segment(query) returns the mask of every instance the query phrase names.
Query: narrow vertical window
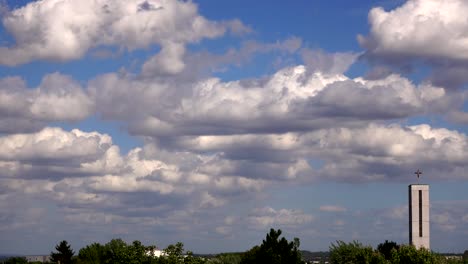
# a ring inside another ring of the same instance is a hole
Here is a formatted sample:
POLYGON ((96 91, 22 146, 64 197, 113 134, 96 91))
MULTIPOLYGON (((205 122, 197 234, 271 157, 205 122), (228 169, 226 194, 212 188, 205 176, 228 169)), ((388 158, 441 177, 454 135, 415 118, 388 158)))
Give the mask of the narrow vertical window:
POLYGON ((413 201, 414 197, 412 193, 413 191, 411 184, 408 189, 408 195, 409 201, 408 199, 409 209, 409 238, 410 244, 413 244, 413 233, 412 235, 413 229, 413 211, 412 213, 413 207, 413 201))
POLYGON ((422 223, 423 225, 422 217, 423 219, 422 210, 422 190, 419 190, 419 237, 423 237, 423 230, 422 223))

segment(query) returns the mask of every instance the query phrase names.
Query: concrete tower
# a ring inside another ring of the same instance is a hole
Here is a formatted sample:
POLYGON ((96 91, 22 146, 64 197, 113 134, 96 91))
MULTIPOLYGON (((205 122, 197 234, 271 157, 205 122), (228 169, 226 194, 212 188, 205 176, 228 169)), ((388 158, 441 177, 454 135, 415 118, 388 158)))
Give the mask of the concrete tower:
MULTIPOLYGON (((409 243, 413 245, 418 249, 423 247, 430 250, 430 225, 429 202, 429 185, 425 184, 413 184, 408 186, 409 196, 409 243)), ((420 171, 418 169, 417 173, 419 178, 420 171)))

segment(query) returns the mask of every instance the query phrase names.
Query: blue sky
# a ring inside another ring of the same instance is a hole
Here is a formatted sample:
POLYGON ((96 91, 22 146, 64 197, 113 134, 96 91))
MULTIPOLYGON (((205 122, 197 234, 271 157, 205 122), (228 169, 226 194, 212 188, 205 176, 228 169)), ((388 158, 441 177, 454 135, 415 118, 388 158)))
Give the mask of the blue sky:
POLYGON ((468 150, 467 123, 468 46, 466 37, 468 4, 461 0, 357 1, 238 1, 100 0, 96 1, 46 0, 36 2, 7 0, 1 5, 2 23, 0 29, 0 178, 0 253, 47 254, 59 240, 67 239, 76 251, 88 244, 120 237, 128 241, 138 240, 161 248, 181 240, 189 250, 204 253, 246 250, 259 243, 270 228, 280 228, 288 238, 300 237, 303 250, 326 250, 335 240, 356 241, 375 246, 386 240, 407 243, 407 185, 416 182, 413 172, 419 168, 424 172, 421 182, 431 184, 431 244, 433 250, 441 252, 463 252, 467 243, 468 207, 468 150))

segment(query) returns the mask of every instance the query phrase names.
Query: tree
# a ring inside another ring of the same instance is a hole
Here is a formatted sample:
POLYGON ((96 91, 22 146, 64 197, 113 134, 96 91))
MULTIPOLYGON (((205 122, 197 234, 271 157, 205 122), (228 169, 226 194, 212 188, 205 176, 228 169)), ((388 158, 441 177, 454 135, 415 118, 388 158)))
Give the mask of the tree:
POLYGON ((127 251, 130 259, 128 263, 131 264, 148 264, 153 262, 151 261, 156 259, 153 256, 150 252, 154 251, 155 246, 151 246, 147 247, 143 245, 140 241, 136 240, 131 244, 131 245, 127 246, 127 251))
POLYGON ((417 249, 412 245, 401 245, 398 251, 392 251, 392 255, 391 264, 403 264, 407 263, 420 264, 444 263, 445 258, 442 257, 424 248, 417 249))
POLYGON ((27 264, 28 262, 25 257, 11 257, 9 258, 2 263, 9 264, 27 264))
POLYGON ((58 251, 55 253, 56 252, 51 252, 51 261, 57 263, 63 264, 67 264, 72 263, 72 258, 74 254, 74 252, 71 248, 67 241, 63 240, 54 248, 58 251))
POLYGON ((79 261, 83 263, 98 264, 104 264, 105 262, 105 246, 102 245, 98 243, 94 243, 92 244, 87 246, 81 249, 80 250, 78 256, 79 261))
POLYGON ((179 242, 178 242, 174 245, 170 245, 165 249, 164 250, 165 257, 168 262, 166 263, 175 264, 183 263, 183 258, 184 258, 183 254, 184 250, 184 246, 183 243, 179 242))
POLYGON ((129 263, 130 259, 130 257, 128 253, 127 246, 126 242, 121 239, 113 239, 105 245, 105 263, 125 264, 129 263))
POLYGON ((337 241, 336 244, 332 244, 330 247, 330 259, 331 263, 336 264, 345 264, 358 263, 375 264, 386 263, 385 259, 379 252, 375 252, 372 247, 368 246, 364 246, 357 241, 346 243, 342 241, 337 241))
POLYGON ((279 228, 276 232, 274 229, 270 229, 270 233, 266 237, 261 246, 255 246, 244 254, 241 260, 241 264, 263 264, 261 263, 270 264, 300 264, 304 263, 301 258, 299 250, 299 239, 295 238, 293 242, 288 242, 283 236, 280 240, 279 238, 282 232, 279 228))
POLYGON ((468 262, 468 250, 465 250, 464 254, 463 255, 463 260, 466 262, 468 262))
POLYGON ((214 264, 240 264, 242 257, 242 253, 225 253, 217 255, 215 258, 209 260, 207 263, 214 264))
POLYGON ((377 250, 384 256, 386 260, 390 260, 392 257, 392 250, 397 250, 399 249, 399 245, 396 242, 385 240, 385 242, 380 244, 377 246, 377 250))
POLYGON ((184 247, 183 243, 179 242, 178 242, 174 245, 170 245, 165 249, 163 250, 164 254, 158 259, 158 263, 165 264, 201 264, 207 262, 201 258, 197 257, 194 257, 192 251, 187 251, 184 255, 184 247))

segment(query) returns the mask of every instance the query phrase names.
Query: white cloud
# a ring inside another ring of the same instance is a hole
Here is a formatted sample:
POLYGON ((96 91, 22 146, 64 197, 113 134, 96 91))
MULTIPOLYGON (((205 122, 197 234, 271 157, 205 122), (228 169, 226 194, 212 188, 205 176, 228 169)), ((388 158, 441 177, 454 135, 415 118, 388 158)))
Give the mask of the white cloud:
POLYGON ((91 114, 94 109, 94 104, 88 96, 74 80, 67 76, 57 73, 45 75, 39 87, 34 91, 31 99, 29 99, 31 102, 30 110, 33 117, 44 120, 57 121, 75 121, 84 119, 91 114))
POLYGON ((335 221, 334 222, 333 224, 338 227, 341 227, 345 225, 346 224, 345 221, 339 219, 335 221))
POLYGON ((96 132, 86 133, 78 130, 74 130, 67 132, 59 128, 46 128, 36 133, 30 134, 18 134, 0 137, 0 158, 4 160, 19 161, 50 160, 62 161, 66 163, 70 161, 81 162, 88 160, 93 160, 97 157, 103 155, 112 143, 111 138, 107 135, 102 135, 96 132))
POLYGON ((132 0, 128 1, 100 0, 96 1, 92 0, 73 1, 69 0, 47 0, 29 3, 25 6, 11 11, 4 16, 3 21, 4 28, 12 34, 16 42, 14 47, 0 47, 0 64, 9 65, 16 65, 39 59, 63 61, 77 59, 85 55, 88 50, 101 46, 116 46, 130 50, 145 48, 155 44, 160 45, 162 50, 157 59, 162 71, 173 73, 181 70, 184 65, 182 59, 184 44, 193 43, 205 38, 213 38, 223 35, 227 29, 240 33, 248 30, 239 20, 220 23, 210 21, 199 15, 196 4, 184 1, 157 0, 132 0))
POLYGON ((351 79, 341 74, 325 74, 319 71, 309 71, 304 65, 282 69, 267 78, 226 82, 216 78, 210 78, 193 83, 187 82, 175 83, 171 81, 129 77, 112 74, 103 75, 90 82, 89 91, 96 102, 98 110, 104 117, 120 120, 126 120, 130 123, 129 130, 133 134, 157 137, 171 137, 187 135, 260 134, 294 132, 337 126, 346 126, 356 124, 365 120, 384 120, 409 117, 426 113, 442 113, 450 111, 457 99, 456 95, 449 94, 442 88, 424 84, 416 85, 407 79, 397 75, 391 75, 379 80, 367 80, 360 78, 351 79))
POLYGON ((397 207, 391 208, 388 212, 388 217, 395 219, 406 219, 408 216, 408 206, 399 206, 401 207, 397 207))
POLYGON ((453 232, 457 227, 450 218, 451 218, 451 215, 450 215, 446 212, 439 214, 433 214, 431 217, 431 218, 438 228, 439 228, 446 232, 453 232))
MULTIPOLYGON (((187 152, 179 158, 177 152, 165 153, 158 159, 151 149, 134 148, 126 155, 121 155, 118 146, 114 145, 110 136, 96 132, 85 132, 75 129, 71 131, 49 127, 35 133, 9 135, 0 137, 0 164, 1 174, 0 183, 9 190, 23 192, 30 195, 44 196, 66 204, 95 205, 99 204, 116 205, 128 202, 121 200, 126 195, 139 195, 146 192, 161 197, 170 197, 183 204, 204 208, 222 206, 227 202, 226 198, 256 192, 263 189, 270 181, 265 179, 252 179, 240 174, 230 174, 222 170, 203 171, 206 166, 214 166, 213 161, 209 156, 203 156, 187 152), (187 164, 188 159, 193 163, 187 164)), ((164 205, 170 198, 161 198, 164 205)))
POLYGON ((315 71, 315 70, 323 72, 329 74, 344 74, 348 69, 358 58, 359 54, 349 52, 345 53, 327 53, 323 51, 319 50, 311 50, 305 48, 301 50, 301 55, 304 62, 307 66, 309 70, 315 71))
POLYGON ((203 207, 219 207, 225 204, 227 202, 223 199, 218 197, 218 198, 213 196, 207 192, 204 192, 201 197, 201 204, 199 204, 203 207))
POLYGON ((3 119, 0 123, 0 131, 7 132, 27 132, 32 130, 36 130, 44 126, 46 122, 53 121, 79 121, 91 115, 94 111, 94 103, 85 91, 81 88, 79 84, 69 77, 58 73, 45 75, 38 87, 34 89, 29 89, 26 85, 24 80, 18 77, 6 77, 0 80, 0 115, 3 119))
POLYGON ((322 151, 318 152, 323 157, 329 155, 330 159, 321 169, 322 177, 328 177, 345 180, 379 180, 404 177, 414 168, 424 166, 427 172, 425 177, 434 178, 442 177, 447 178, 464 178, 462 171, 466 170, 466 162, 464 162, 468 157, 466 146, 468 142, 466 135, 442 128, 432 128, 427 125, 421 125, 404 128, 395 125, 389 126, 371 125, 365 128, 351 129, 333 129, 323 133, 311 134, 310 144, 317 144, 322 151))
POLYGON ((393 55, 406 56, 416 56, 426 58, 446 58, 456 60, 464 60, 468 59, 468 36, 462 32, 466 32, 468 28, 468 22, 465 15, 468 11, 468 3, 463 0, 409 0, 401 6, 393 10, 387 12, 380 7, 373 8, 369 13, 370 33, 368 37, 359 36, 358 41, 372 54, 389 56, 393 55))
POLYGON ((311 222, 314 220, 314 216, 306 213, 300 210, 288 209, 282 209, 276 210, 270 207, 256 209, 249 218, 249 222, 255 226, 262 229, 270 227, 273 228, 277 226, 299 227, 300 226, 311 222))
POLYGON ((464 215, 462 218, 463 222, 467 222, 468 224, 468 214, 464 215))
POLYGON ((345 212, 348 210, 344 207, 335 205, 324 205, 319 207, 320 211, 329 212, 345 212))
POLYGON ((224 226, 220 226, 215 228, 216 233, 223 235, 229 235, 232 231, 233 230, 229 227, 224 226))

